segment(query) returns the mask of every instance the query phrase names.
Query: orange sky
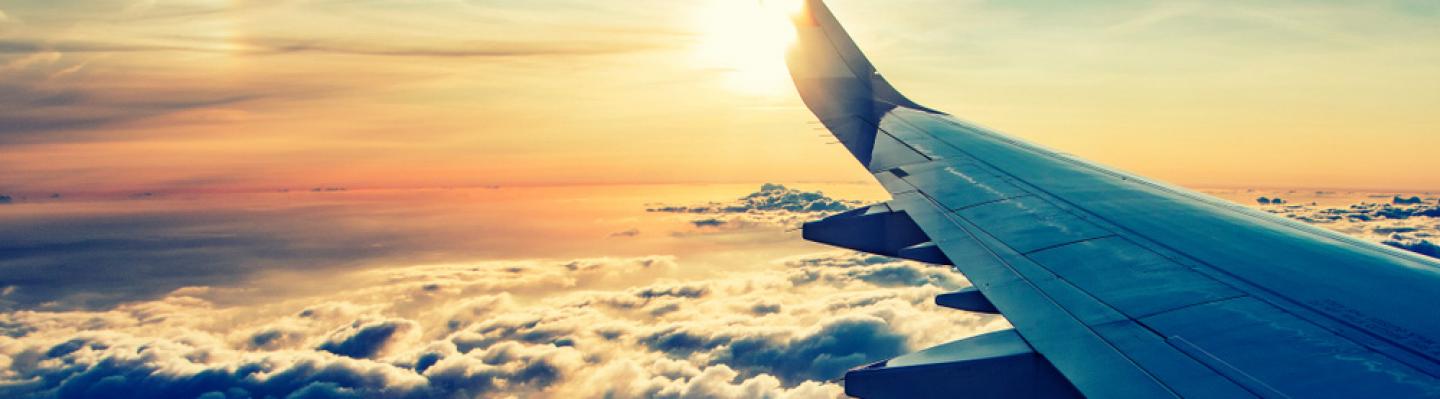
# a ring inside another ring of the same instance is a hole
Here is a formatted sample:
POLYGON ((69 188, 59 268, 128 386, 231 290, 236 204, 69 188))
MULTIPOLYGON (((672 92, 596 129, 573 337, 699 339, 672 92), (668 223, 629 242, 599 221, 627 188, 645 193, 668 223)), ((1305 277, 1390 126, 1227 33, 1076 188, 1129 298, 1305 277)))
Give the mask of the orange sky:
MULTIPOLYGON (((821 135, 786 80, 779 54, 787 33, 774 8, 743 1, 461 1, 375 2, 206 0, 61 2, 23 1, 0 4, 0 169, 0 193, 272 190, 321 186, 376 187, 790 181, 860 181, 868 178, 843 150, 821 135)), ((1185 185, 1440 189, 1440 112, 1440 14, 1433 2, 1191 2, 1079 4, 1060 2, 835 1, 831 5, 891 81, 918 101, 975 122, 1113 166, 1185 185)))

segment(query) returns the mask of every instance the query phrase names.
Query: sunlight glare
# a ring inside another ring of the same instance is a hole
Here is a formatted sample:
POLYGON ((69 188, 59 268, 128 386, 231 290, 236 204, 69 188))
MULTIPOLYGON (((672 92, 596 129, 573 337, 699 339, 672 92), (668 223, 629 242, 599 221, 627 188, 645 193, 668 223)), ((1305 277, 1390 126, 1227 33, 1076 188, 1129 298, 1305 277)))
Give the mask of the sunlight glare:
POLYGON ((771 96, 785 94, 793 89, 785 62, 785 53, 797 35, 789 18, 802 7, 803 2, 799 0, 769 0, 761 1, 729 0, 712 0, 697 14, 697 26, 701 36, 694 50, 697 64, 703 68, 715 68, 723 71, 726 87, 743 94, 771 96))

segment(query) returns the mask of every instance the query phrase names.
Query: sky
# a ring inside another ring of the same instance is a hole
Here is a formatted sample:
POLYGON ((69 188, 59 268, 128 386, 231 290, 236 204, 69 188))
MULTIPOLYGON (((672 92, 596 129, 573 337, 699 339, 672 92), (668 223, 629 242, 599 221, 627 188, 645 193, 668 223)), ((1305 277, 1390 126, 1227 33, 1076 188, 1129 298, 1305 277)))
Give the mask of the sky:
MULTIPOLYGON (((845 251, 801 240, 798 224, 888 197, 801 105, 781 60, 791 34, 783 15, 793 2, 732 0, 0 0, 0 356, 0 398, 267 398, 837 398, 843 388, 833 380, 849 368, 1009 326, 1004 318, 938 308, 932 297, 970 284, 949 268, 845 251)), ((832 1, 828 3, 891 82, 922 104, 1062 151, 1386 245, 1440 257, 1440 113, 1440 5, 1432 1, 832 1)))
MULTIPOLYGON (((813 123, 788 81, 780 57, 788 38, 780 1, 620 1, 140 0, 50 1, 8 0, 0 4, 0 164, 0 194, 38 196, 53 193, 228 192, 317 187, 414 188, 499 185, 809 181, 856 182, 868 179, 813 123)), ((1171 1, 1161 2, 933 1, 871 2, 836 0, 831 5, 890 80, 919 102, 978 123, 1119 168, 1187 186, 1271 186, 1418 190, 1440 188, 1440 159, 1429 153, 1440 144, 1440 79, 1440 7, 1430 1, 1171 1)))

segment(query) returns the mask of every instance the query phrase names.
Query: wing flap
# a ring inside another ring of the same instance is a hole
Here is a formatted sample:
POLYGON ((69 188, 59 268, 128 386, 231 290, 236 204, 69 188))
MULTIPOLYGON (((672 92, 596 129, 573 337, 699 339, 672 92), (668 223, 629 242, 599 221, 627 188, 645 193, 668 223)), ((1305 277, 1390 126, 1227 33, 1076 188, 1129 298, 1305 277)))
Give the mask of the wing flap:
POLYGON ((990 398, 1038 397, 1051 398, 1083 398, 1043 357, 1037 354, 1015 330, 1005 330, 943 344, 848 372, 844 378, 846 394, 869 399, 898 398, 910 399, 966 397, 979 399, 990 398))
POLYGON ((914 252, 916 247, 930 240, 908 215, 901 211, 893 210, 888 204, 878 204, 827 217, 821 220, 805 223, 802 227, 802 236, 807 240, 859 251, 894 257, 905 257, 907 249, 914 252))

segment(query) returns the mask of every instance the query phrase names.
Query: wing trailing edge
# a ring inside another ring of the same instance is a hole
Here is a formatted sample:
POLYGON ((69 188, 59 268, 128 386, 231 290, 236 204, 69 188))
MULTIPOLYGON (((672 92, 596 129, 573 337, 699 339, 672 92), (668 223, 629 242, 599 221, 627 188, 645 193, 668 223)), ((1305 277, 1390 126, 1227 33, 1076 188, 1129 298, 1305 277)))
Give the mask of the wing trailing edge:
POLYGON ((802 228, 802 235, 806 240, 869 253, 944 265, 952 264, 914 221, 904 211, 895 211, 889 205, 881 203, 853 210, 816 221, 805 223, 802 228))
POLYGON ((892 359, 851 370, 844 378, 846 395, 870 399, 901 399, 952 398, 959 397, 979 399, 999 398, 1084 398, 1043 356, 1041 356, 1014 330, 1004 330, 943 344, 892 359))

